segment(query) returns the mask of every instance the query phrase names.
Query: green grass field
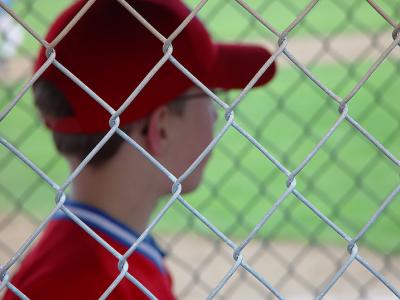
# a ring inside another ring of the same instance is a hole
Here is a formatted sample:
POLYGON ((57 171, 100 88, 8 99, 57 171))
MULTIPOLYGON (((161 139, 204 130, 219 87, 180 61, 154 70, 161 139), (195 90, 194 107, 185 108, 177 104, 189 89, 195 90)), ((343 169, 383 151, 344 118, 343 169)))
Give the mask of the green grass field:
MULTIPOLYGON (((323 148, 297 177, 297 188, 306 198, 350 235, 354 236, 364 225, 391 191, 399 184, 398 168, 347 123, 343 123, 323 148)), ((269 161, 235 130, 231 127, 215 150, 205 173, 204 184, 194 193, 184 198, 222 231, 232 237, 240 239, 247 235, 286 188, 286 177, 269 161)), ((267 88, 251 92, 239 106, 236 115, 237 122, 257 139, 264 147, 290 170, 298 166, 339 116, 336 105, 318 88, 293 66, 281 66, 276 79, 267 88)), ((382 65, 350 103, 350 114, 366 129, 385 145, 396 157, 400 156, 399 118, 400 108, 394 101, 398 96, 399 76, 399 62, 391 59, 382 65)), ((55 152, 48 133, 37 125, 37 119, 31 103, 31 95, 27 94, 20 103, 0 125, 0 135, 15 144, 29 158, 48 173, 59 185, 68 177, 66 162, 53 158, 55 152)), ((4 147, 0 147, 0 206, 4 215, 13 211, 14 203, 21 203, 22 209, 41 219, 53 206, 54 192, 44 184, 32 171, 11 155, 4 147)), ((343 243, 340 237, 324 224, 291 194, 261 230, 260 236, 270 239, 285 239, 315 242, 343 243)), ((337 5, 322 2, 306 20, 306 28, 317 28, 326 35, 342 32, 355 32, 361 29, 386 30, 385 23, 364 1, 355 1, 360 9, 354 12, 354 23, 341 26, 345 14, 337 5)), ((398 196, 361 241, 364 245, 385 253, 400 252, 398 240, 400 228, 400 204, 398 196)), ((317 64, 310 69, 325 84, 340 96, 345 96, 373 63, 361 60, 343 64, 317 64)), ((209 24, 215 36, 228 40, 235 40, 249 24, 247 15, 236 8, 237 4, 229 4, 217 17, 212 14, 216 2, 209 2, 201 14, 204 19, 210 18, 209 24)), ((156 230, 172 232, 194 230, 204 234, 211 232, 177 202, 158 225, 156 230)), ((273 1, 263 15, 279 30, 283 30, 308 1, 292 1, 273 1), (290 4, 295 10, 284 9, 290 4)), ((52 16, 68 2, 41 0, 34 3, 34 7, 48 18, 52 16)), ((4 106, 20 87, 20 83, 12 89, 0 89, 0 109, 4 106)), ((37 17, 30 15, 25 20, 40 32, 44 32, 45 24, 37 21, 37 17)), ((263 31, 260 27, 246 35, 244 39, 257 40, 263 38, 263 31)), ((32 39, 26 38, 24 47, 36 52, 37 44, 32 39)), ((300 28, 293 33, 306 36, 312 33, 300 28)), ((249 1, 255 8, 262 7, 261 1, 249 1)), ((19 3, 18 11, 23 15, 27 8, 19 3)), ((236 96, 236 92, 222 96, 231 99, 236 96)), ((222 112, 220 112, 219 129, 223 124, 222 112)), ((394 11, 395 5, 385 4, 394 11)))
MULTIPOLYGON (((365 223, 385 197, 398 183, 398 169, 377 151, 348 125, 343 124, 324 148, 297 178, 298 188, 307 198, 342 227, 348 233, 354 235, 365 223), (372 159, 373 165, 362 177, 356 178, 372 159), (330 151, 334 151, 338 161, 332 161, 330 151), (346 165, 352 172, 345 171, 342 165, 346 165)), ((243 237, 262 217, 265 212, 284 190, 286 178, 263 156, 232 128, 224 137, 214 152, 205 176, 205 183, 196 193, 184 197, 221 230, 238 238, 243 237)), ((309 136, 322 137, 338 116, 334 106, 308 83, 304 83, 298 88, 293 96, 286 99, 277 100, 262 91, 254 92, 241 104, 238 114, 238 122, 247 130, 256 136, 264 146, 291 170, 301 162, 317 141, 309 136), (276 108, 282 103, 306 122, 314 112, 325 106, 321 119, 314 124, 312 131, 308 133, 289 118, 286 111, 276 108), (256 126, 248 126, 239 115, 250 116, 256 126), (300 139, 298 146, 292 143, 300 139), (261 121, 270 114, 274 116, 261 121), (260 125, 259 133, 254 129, 260 125), (302 99, 296 99, 300 94, 302 99)), ((336 242, 340 239, 291 195, 262 230, 260 235, 284 239, 306 239, 312 234, 316 240, 336 242)), ((11 156, 2 148, 0 155, 3 167, 0 172, 1 183, 19 199, 27 199, 24 208, 40 218, 51 209, 54 193, 44 184, 32 193, 29 187, 34 181, 40 182, 30 170, 11 156)), ((20 143, 17 137, 35 123, 30 106, 31 97, 27 97, 21 105, 6 118, 1 127, 2 135, 19 145, 19 149, 43 169, 54 154, 48 134, 40 128, 36 130, 20 143), (20 109, 24 103, 26 108, 20 109)), ((364 242, 372 247, 386 251, 399 250, 396 237, 399 231, 399 202, 394 201, 388 212, 372 229, 364 242)), ((375 114, 361 123, 383 141, 388 140, 385 145, 398 156, 398 136, 388 141, 393 124, 384 114, 375 114)), ((174 232, 187 229, 187 222, 193 222, 189 213, 177 204, 165 217, 158 229, 174 232)), ((283 69, 270 89, 278 91, 285 88, 286 80, 296 75, 291 69, 283 69)), ((66 165, 59 161, 49 172, 49 176, 61 184, 67 175, 66 165)), ((3 207, 12 208, 10 200, 4 190, 0 198, 3 207)), ((384 99, 394 99, 396 91, 394 87, 386 91, 384 99)), ((334 66, 322 67, 327 74, 334 74, 339 70, 334 66)), ((206 228, 195 222, 194 229, 206 233, 206 228)), ((368 103, 374 101, 371 95, 360 100, 368 103)), ((356 106, 353 115, 358 115, 356 106)), ((382 69, 383 74, 390 71, 382 69)))

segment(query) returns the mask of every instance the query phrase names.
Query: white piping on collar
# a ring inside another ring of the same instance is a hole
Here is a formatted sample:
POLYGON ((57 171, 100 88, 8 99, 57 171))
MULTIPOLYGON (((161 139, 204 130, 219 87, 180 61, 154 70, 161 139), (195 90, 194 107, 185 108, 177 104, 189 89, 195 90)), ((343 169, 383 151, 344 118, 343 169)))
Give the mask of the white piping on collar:
MULTIPOLYGON (((90 226, 91 225, 110 236, 112 238, 123 244, 124 246, 129 247, 138 239, 138 236, 123 227, 108 217, 102 215, 101 212, 92 211, 90 208, 80 207, 73 205, 69 205, 66 203, 67 208, 84 222, 88 222, 90 226)), ((159 250, 157 249, 145 239, 140 243, 135 251, 137 251, 144 255, 155 263, 160 270, 164 272, 163 262, 163 258, 159 250)), ((64 218, 67 217, 62 211, 60 211, 64 218)))

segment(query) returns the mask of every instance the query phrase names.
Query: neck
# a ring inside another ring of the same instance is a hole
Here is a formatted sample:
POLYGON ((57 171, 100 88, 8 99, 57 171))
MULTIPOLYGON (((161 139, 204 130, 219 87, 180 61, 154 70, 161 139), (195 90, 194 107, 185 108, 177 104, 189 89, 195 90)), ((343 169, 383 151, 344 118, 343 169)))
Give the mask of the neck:
POLYGON ((101 169, 89 167, 85 168, 79 176, 75 180, 73 184, 72 196, 74 200, 93 206, 103 211, 112 217, 120 221, 140 234, 144 231, 157 204, 159 199, 164 193, 157 189, 157 176, 152 172, 136 174, 132 174, 128 171, 137 170, 144 170, 144 168, 152 168, 149 166, 141 166, 139 162, 134 168, 127 166, 124 167, 113 164, 108 165, 101 169))

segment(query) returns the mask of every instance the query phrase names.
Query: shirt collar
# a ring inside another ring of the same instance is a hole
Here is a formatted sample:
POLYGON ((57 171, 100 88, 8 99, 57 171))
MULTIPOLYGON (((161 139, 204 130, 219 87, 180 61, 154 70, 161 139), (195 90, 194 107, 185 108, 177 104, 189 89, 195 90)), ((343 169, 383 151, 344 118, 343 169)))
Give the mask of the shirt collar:
MULTIPOLYGON (((70 199, 68 199, 64 205, 81 220, 86 224, 91 227, 98 230, 112 238, 114 240, 129 248, 139 237, 140 235, 126 225, 108 215, 104 212, 92 206, 70 199)), ((152 261, 163 271, 164 269, 162 260, 165 254, 156 243, 152 236, 148 235, 139 245, 136 251, 142 254, 152 261)), ((55 219, 69 219, 69 217, 61 210, 55 215, 55 219)))

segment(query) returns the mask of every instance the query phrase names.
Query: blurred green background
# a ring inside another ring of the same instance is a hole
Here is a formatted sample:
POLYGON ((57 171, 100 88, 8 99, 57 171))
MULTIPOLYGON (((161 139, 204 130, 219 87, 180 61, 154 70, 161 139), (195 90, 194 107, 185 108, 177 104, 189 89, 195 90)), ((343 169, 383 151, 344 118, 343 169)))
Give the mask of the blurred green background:
MULTIPOLYGON (((351 236, 355 236, 399 182, 399 168, 379 151, 348 123, 344 122, 319 152, 297 177, 297 189, 321 211, 351 236)), ((279 70, 273 82, 265 88, 253 91, 244 99, 235 112, 237 123, 256 138, 263 146, 290 171, 297 167, 339 117, 337 105, 296 67, 283 58, 278 61, 279 70)), ((238 132, 231 128, 217 145, 205 173, 204 184, 194 193, 186 195, 185 199, 228 236, 240 239, 245 237, 286 189, 286 177, 238 132)), ((320 42, 319 56, 328 54, 332 59, 323 59, 318 56, 306 65, 324 84, 341 97, 347 95, 376 59, 378 55, 366 55, 371 51, 383 52, 375 38, 387 34, 389 46, 391 27, 366 2, 360 1, 321 1, 306 18, 289 36, 289 51, 292 39, 302 40, 305 44, 315 39, 320 42), (329 45, 338 36, 362 37, 372 40, 356 60, 337 55, 329 45)), ((349 112, 358 122, 381 142, 395 157, 400 157, 400 107, 397 100, 400 83, 399 74, 399 48, 379 68, 350 102, 349 112)), ((54 206, 55 193, 26 166, 4 148, 0 146, 0 222, 6 222, 10 216, 23 212, 36 221, 42 219, 54 206)), ((38 121, 29 92, 0 125, 0 135, 8 140, 60 185, 68 176, 67 164, 56 155, 49 134, 38 121)), ((306 241, 310 243, 343 243, 342 239, 296 198, 291 194, 258 234, 264 238, 306 241)), ((276 45, 277 38, 261 25, 234 1, 211 1, 200 11, 200 16, 210 29, 216 39, 226 41, 248 41, 276 45)), ((360 241, 365 246, 387 254, 400 252, 400 200, 399 195, 360 241)), ((279 31, 283 31, 309 2, 301 0, 271 1, 252 0, 246 2, 255 9, 279 31)), ((72 1, 39 0, 30 3, 19 2, 16 7, 18 14, 40 34, 44 36, 49 20, 72 1)), ((213 234, 177 202, 170 210, 155 229, 159 232, 178 232, 192 230, 205 234, 213 234)), ((27 78, 20 78, 14 82, 0 85, 0 109, 4 107, 21 88, 27 78)), ((40 45, 26 33, 19 57, 33 57, 40 45)), ((399 20, 400 8, 398 1, 382 1, 381 6, 394 18, 399 20)), ((219 95, 229 103, 238 95, 238 91, 219 95)), ((218 129, 224 125, 223 111, 220 111, 218 129)), ((199 2, 191 0, 187 2, 192 7, 199 2)))

